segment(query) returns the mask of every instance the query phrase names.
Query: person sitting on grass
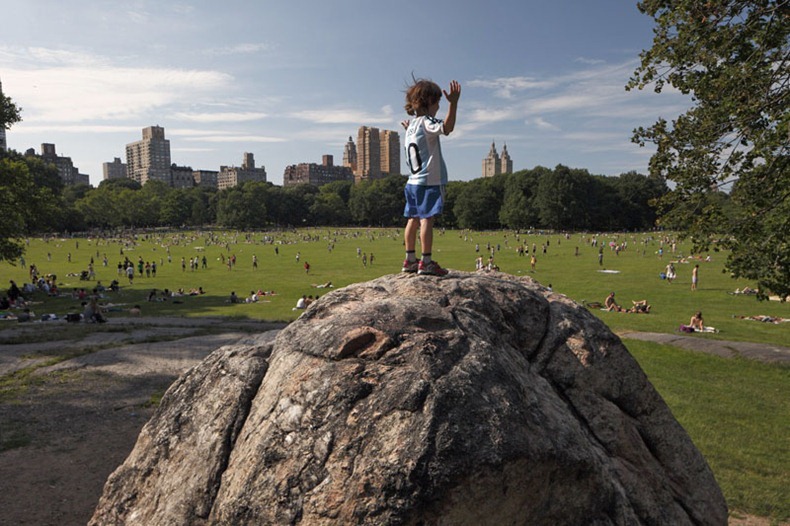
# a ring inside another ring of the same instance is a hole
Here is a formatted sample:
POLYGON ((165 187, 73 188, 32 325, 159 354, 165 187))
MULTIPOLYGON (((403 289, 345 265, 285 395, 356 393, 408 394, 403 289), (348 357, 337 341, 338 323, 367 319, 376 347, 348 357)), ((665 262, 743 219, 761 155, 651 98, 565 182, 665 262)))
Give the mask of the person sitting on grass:
POLYGON ((7 296, 11 304, 15 304, 22 296, 22 291, 14 281, 10 280, 10 286, 7 292, 7 296))
POLYGON ((107 321, 103 316, 100 311, 101 310, 95 297, 91 297, 89 301, 81 303, 84 307, 83 314, 84 321, 90 323, 103 323, 107 321))
POLYGON ((701 311, 697 311, 691 318, 688 325, 680 325, 679 330, 682 332, 706 332, 702 315, 701 311))
POLYGON ((703 317, 701 311, 697 311, 691 318, 690 321, 689 326, 696 331, 702 332, 705 330, 703 317))
POLYGON ((307 304, 307 299, 306 295, 304 295, 300 298, 299 298, 293 310, 302 310, 306 308, 307 304))
POLYGON ((615 292, 611 292, 607 297, 604 302, 604 306, 605 310, 610 311, 621 312, 622 308, 616 303, 615 298, 615 292))

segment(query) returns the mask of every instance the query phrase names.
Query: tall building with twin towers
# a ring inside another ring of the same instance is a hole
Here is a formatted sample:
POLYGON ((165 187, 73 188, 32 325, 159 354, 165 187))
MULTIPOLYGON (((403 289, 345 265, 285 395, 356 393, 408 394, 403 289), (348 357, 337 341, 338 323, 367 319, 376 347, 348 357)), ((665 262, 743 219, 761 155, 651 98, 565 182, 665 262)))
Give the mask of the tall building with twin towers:
POLYGON ((482 177, 493 177, 494 175, 513 172, 513 162, 507 150, 506 143, 503 147, 501 155, 498 155, 496 149, 495 142, 492 141, 491 148, 486 158, 483 159, 482 166, 482 177))

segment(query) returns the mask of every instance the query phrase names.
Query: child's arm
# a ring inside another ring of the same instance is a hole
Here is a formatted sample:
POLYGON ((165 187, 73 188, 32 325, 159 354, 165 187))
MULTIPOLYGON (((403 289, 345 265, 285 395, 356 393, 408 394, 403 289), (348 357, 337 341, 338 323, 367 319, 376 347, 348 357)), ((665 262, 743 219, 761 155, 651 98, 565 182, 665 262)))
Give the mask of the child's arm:
POLYGON ((450 92, 443 90, 444 95, 448 101, 449 105, 447 114, 444 120, 444 134, 449 135, 454 130, 456 119, 457 106, 461 91, 461 84, 454 79, 450 84, 450 92))

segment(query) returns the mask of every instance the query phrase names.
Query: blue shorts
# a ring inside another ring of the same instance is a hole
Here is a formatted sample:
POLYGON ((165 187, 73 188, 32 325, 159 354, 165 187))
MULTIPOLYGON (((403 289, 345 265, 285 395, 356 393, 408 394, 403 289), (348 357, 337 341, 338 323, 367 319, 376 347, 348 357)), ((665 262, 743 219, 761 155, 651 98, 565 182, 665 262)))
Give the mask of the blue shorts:
POLYGON ((425 219, 436 216, 442 213, 444 197, 444 186, 433 186, 413 185, 407 184, 404 191, 406 202, 404 213, 404 217, 425 219))

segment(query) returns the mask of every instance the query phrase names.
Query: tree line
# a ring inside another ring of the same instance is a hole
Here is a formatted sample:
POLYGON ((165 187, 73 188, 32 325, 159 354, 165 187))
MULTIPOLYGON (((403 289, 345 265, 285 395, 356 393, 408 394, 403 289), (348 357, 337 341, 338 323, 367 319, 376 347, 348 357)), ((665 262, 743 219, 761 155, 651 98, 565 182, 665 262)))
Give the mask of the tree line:
MULTIPOLYGON (((25 189, 15 210, 23 213, 13 219, 18 224, 23 222, 27 235, 42 231, 78 232, 94 229, 215 226, 234 229, 259 229, 276 227, 325 226, 403 226, 405 177, 397 176, 359 183, 335 182, 319 187, 308 185, 281 187, 269 183, 249 182, 237 187, 220 190, 201 188, 175 189, 155 180, 142 185, 129 179, 105 180, 96 188, 85 185, 63 186, 54 168, 36 159, 12 153, 0 160, 2 173, 15 174, 15 187, 25 189)), ((446 188, 445 211, 440 220, 442 226, 449 228, 490 229, 621 230, 645 230, 655 227, 656 215, 650 203, 667 192, 665 181, 631 172, 615 177, 591 175, 588 171, 560 165, 552 169, 542 167, 468 181, 453 181, 446 188)))

